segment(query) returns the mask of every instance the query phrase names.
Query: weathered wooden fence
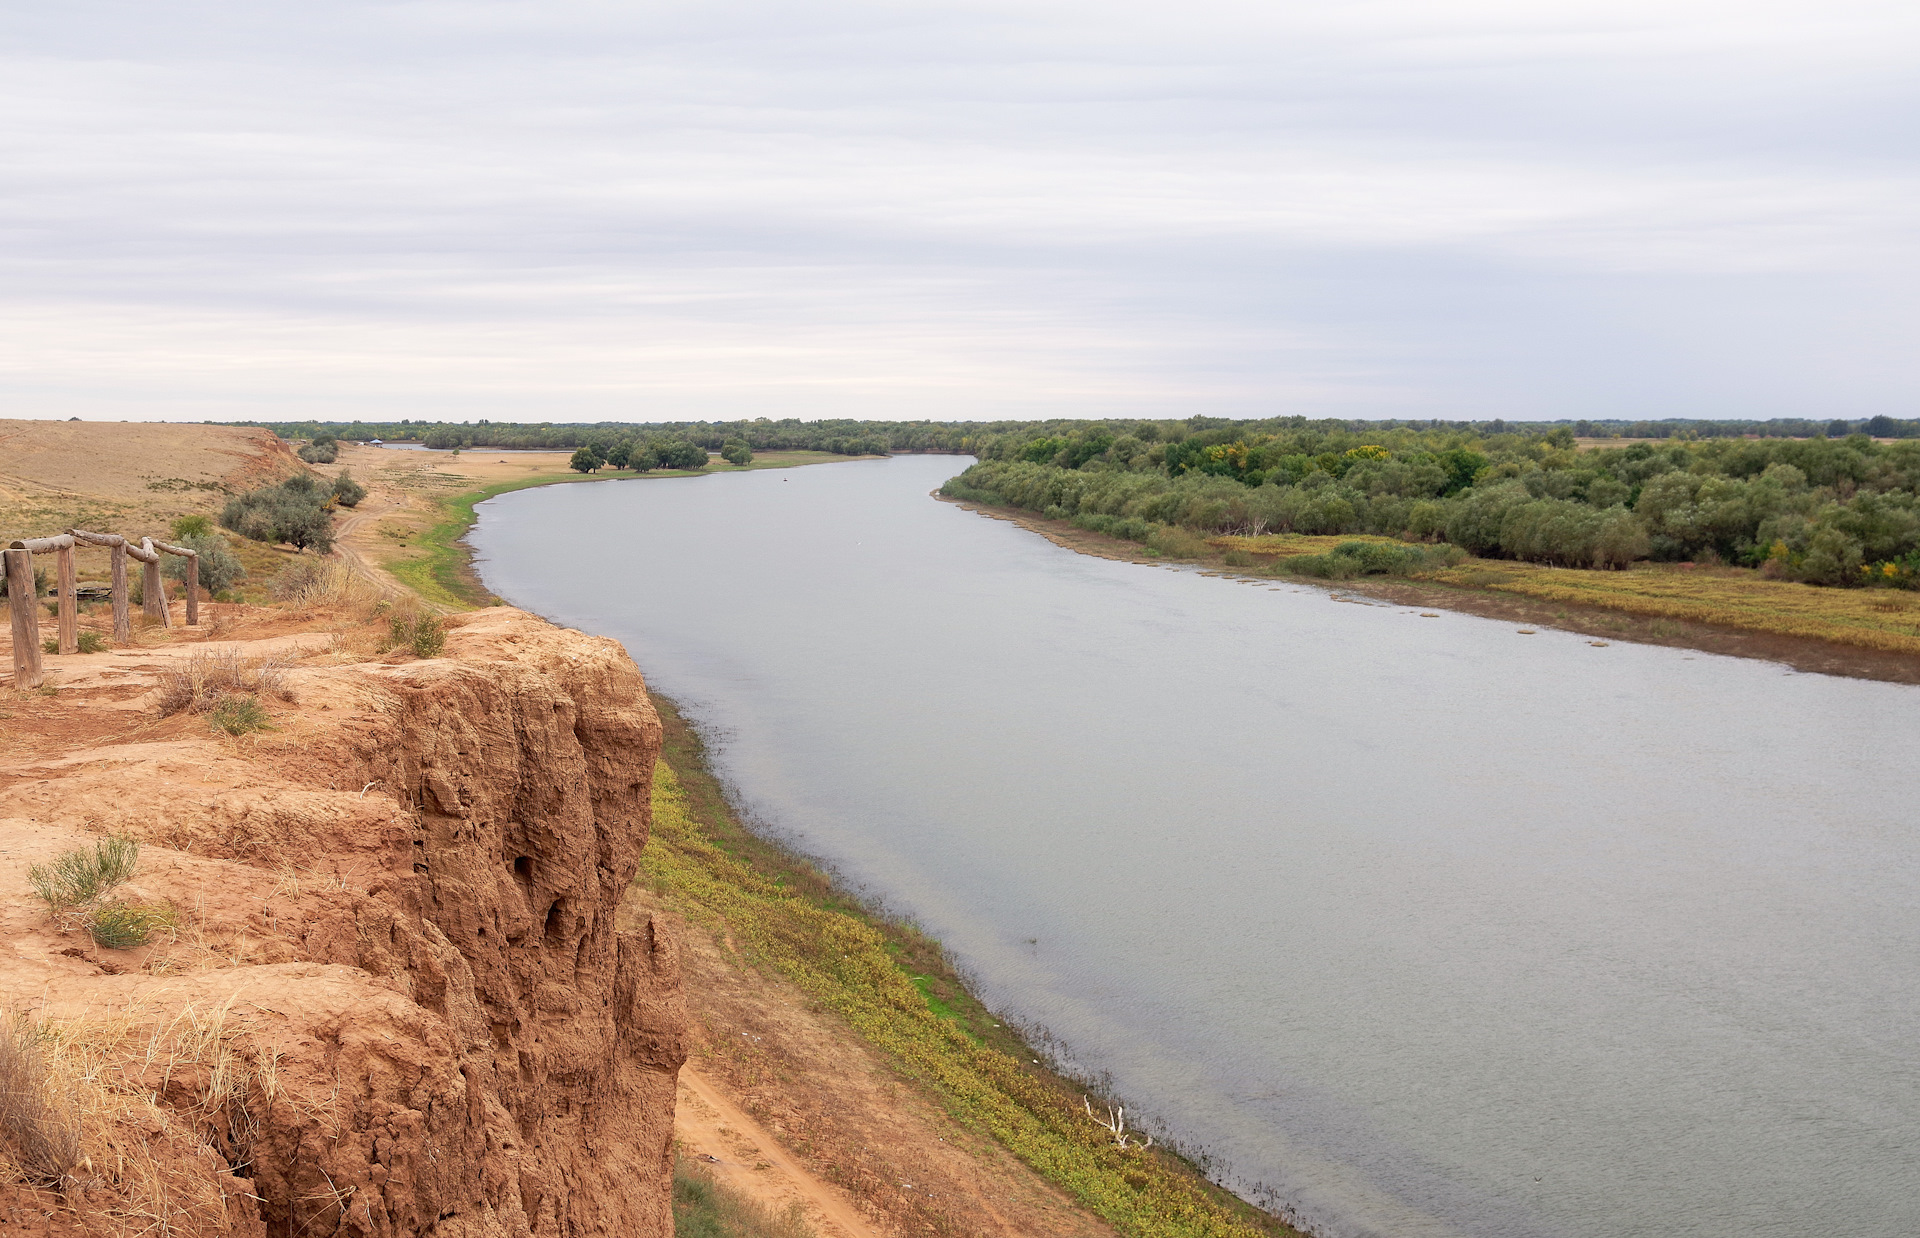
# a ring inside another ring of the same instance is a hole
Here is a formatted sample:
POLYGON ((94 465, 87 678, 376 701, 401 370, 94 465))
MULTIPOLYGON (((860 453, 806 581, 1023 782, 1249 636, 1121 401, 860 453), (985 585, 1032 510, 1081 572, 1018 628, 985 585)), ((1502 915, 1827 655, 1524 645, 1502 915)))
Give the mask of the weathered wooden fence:
POLYGON ((4 553, 13 649, 14 687, 22 691, 38 687, 44 682, 40 628, 40 601, 34 583, 33 554, 57 554, 57 652, 68 655, 78 651, 78 605, 74 553, 81 546, 108 548, 112 556, 113 639, 118 644, 132 641, 126 559, 130 557, 143 563, 143 613, 158 619, 163 626, 173 626, 159 561, 162 553, 186 558, 186 625, 198 625, 198 553, 191 549, 143 537, 137 546, 123 536, 72 529, 56 536, 13 541, 4 553))

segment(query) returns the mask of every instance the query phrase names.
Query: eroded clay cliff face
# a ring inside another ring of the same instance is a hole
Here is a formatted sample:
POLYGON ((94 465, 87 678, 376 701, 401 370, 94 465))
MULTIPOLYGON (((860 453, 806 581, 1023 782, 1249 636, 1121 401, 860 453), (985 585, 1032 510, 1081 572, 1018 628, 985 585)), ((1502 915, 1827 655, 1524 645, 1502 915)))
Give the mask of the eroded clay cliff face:
MULTIPOLYGON (((211 736, 200 722, 35 760, 12 770, 0 880, 11 895, 26 864, 102 833, 124 831, 144 839, 141 892, 180 904, 201 935, 203 954, 77 950, 22 899, 5 902, 0 929, 13 946, 0 971, 8 1002, 52 1022, 124 1017, 159 1025, 171 1012, 221 1010, 246 1031, 237 1053, 248 1079, 237 1089, 208 1080, 213 1064, 180 1061, 147 1070, 172 1137, 207 1138, 222 1164, 206 1163, 224 1199, 218 1224, 244 1234, 668 1236, 674 1075, 686 1055, 675 948, 657 925, 617 932, 616 913, 648 834, 650 784, 661 731, 637 671, 619 647, 502 607, 465 618, 441 658, 333 665, 311 658, 290 675, 298 700, 277 734, 254 744, 211 736)), ((105 1209, 119 1185, 94 1165, 92 1189, 105 1209)))

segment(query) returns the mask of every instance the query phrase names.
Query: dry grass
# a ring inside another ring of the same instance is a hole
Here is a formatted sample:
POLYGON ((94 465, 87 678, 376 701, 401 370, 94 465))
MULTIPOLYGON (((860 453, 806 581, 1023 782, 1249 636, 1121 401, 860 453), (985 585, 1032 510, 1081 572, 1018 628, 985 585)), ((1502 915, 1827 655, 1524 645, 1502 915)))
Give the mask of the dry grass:
POLYGON ((1229 553, 1238 552, 1270 561, 1302 556, 1326 554, 1339 545, 1355 542, 1374 542, 1398 545, 1407 544, 1395 538, 1361 534, 1343 535, 1263 534, 1258 536, 1226 535, 1207 538, 1205 543, 1213 549, 1229 553))
POLYGON ((82 1200, 94 1232, 120 1236, 220 1234, 234 1228, 227 1201, 245 1189, 230 1173, 229 1164, 243 1162, 258 1131, 257 1114, 286 1099, 279 1084, 279 1051, 262 1043, 248 1020, 234 1014, 232 997, 217 1003, 188 1003, 173 1013, 133 1005, 109 1017, 44 1021, 35 1038, 45 1069, 45 1094, 76 1130, 75 1155, 65 1175, 69 1201, 82 1200))
POLYGON ((370 609, 379 599, 379 591, 367 577, 351 565, 337 560, 302 557, 288 563, 273 580, 270 590, 274 599, 297 609, 328 607, 348 609, 370 609))
POLYGON ((1694 569, 1644 565, 1625 571, 1554 569, 1528 564, 1478 560, 1467 565, 1430 574, 1434 581, 1610 610, 1651 618, 1694 622, 1757 632, 1815 638, 1863 648, 1903 653, 1920 653, 1920 608, 1904 595, 1887 590, 1828 588, 1765 579, 1755 572, 1732 568, 1694 569))
POLYGON ((38 1038, 26 1023, 16 1022, 0 1028, 0 1139, 4 1140, 7 1165, 19 1178, 40 1185, 60 1184, 80 1160, 80 1129, 77 1115, 58 1095, 38 1038))
POLYGON ((232 649, 192 652, 184 665, 176 664, 160 672, 157 705, 162 717, 182 712, 208 712, 230 697, 271 697, 291 702, 293 695, 286 683, 284 662, 269 658, 249 658, 232 649))

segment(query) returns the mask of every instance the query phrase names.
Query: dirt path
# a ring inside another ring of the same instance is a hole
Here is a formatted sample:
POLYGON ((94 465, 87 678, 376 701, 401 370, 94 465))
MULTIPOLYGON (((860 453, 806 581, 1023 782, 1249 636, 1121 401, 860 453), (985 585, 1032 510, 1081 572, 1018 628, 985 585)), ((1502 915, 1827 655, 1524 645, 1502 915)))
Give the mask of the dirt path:
POLYGON ((809 1225, 823 1238, 881 1238, 881 1233, 861 1217, 844 1195, 822 1183, 787 1156, 769 1133, 690 1066, 681 1068, 674 1130, 687 1155, 703 1162, 719 1182, 781 1213, 798 1204, 809 1225))

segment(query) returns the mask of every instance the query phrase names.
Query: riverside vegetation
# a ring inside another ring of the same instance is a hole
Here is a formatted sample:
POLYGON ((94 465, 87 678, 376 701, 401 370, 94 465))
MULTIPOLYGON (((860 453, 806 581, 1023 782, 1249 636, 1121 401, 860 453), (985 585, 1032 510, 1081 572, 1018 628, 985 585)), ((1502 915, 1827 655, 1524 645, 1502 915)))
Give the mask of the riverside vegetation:
POLYGON ((1211 429, 1168 440, 1096 426, 1005 444, 942 487, 947 497, 1025 511, 1140 545, 1147 556, 1214 559, 1224 566, 1334 579, 1397 575, 1452 588, 1502 591, 1534 599, 1828 641, 1895 653, 1920 653, 1920 610, 1910 592, 1920 586, 1920 439, 1884 443, 1856 433, 1843 439, 1715 439, 1581 448, 1569 430, 1488 435, 1452 430, 1356 430, 1343 426, 1211 429))
POLYGON ((785 977, 840 1018, 906 1075, 929 1089, 963 1123, 989 1135, 1121 1233, 1149 1238, 1250 1238, 1294 1232, 1212 1184, 1186 1160, 1109 1126, 1110 1110, 1090 1107, 1085 1094, 1029 1061, 1035 1054, 970 994, 934 943, 910 926, 869 912, 843 894, 816 868, 742 826, 707 767, 701 743, 667 699, 654 696, 666 732, 654 780, 652 832, 636 878, 678 912, 719 931, 746 962, 785 977))

